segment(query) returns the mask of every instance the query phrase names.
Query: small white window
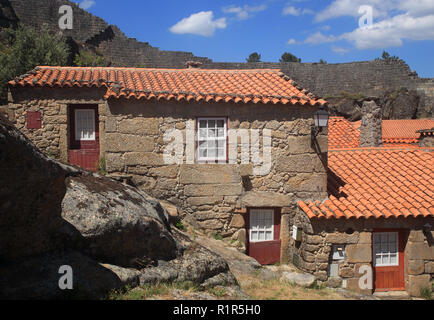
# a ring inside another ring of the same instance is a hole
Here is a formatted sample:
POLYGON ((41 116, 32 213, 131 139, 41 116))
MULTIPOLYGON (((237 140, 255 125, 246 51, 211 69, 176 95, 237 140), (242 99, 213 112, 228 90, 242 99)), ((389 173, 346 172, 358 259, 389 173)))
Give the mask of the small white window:
POLYGON ((250 242, 255 242, 274 241, 274 209, 250 209, 250 242))
POLYGON ((198 126, 197 139, 198 143, 197 154, 197 159, 200 161, 226 161, 227 141, 226 118, 198 118, 198 126))
POLYGON ((91 109, 75 109, 75 141, 94 141, 96 137, 95 136, 95 111, 91 109))
POLYGON ((399 266, 398 238, 398 232, 379 232, 373 234, 373 240, 374 262, 374 266, 399 266))

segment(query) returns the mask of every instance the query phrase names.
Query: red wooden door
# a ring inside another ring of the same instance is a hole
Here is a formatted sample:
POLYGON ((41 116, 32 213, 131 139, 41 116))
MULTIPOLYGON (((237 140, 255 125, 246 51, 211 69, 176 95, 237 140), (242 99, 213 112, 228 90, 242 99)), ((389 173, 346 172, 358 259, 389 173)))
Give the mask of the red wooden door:
POLYGON ((69 110, 70 128, 70 138, 69 161, 70 163, 81 167, 90 171, 97 171, 99 166, 100 147, 99 144, 99 127, 98 106, 81 105, 76 105, 74 106, 70 106, 69 110))
POLYGON ((375 291, 401 291, 405 290, 404 263, 404 236, 402 230, 389 230, 374 230, 372 238, 374 274, 375 291))
POLYGON ((281 210, 277 208, 252 208, 248 210, 246 226, 248 227, 247 234, 248 234, 247 241, 247 249, 249 256, 254 257, 261 265, 268 265, 280 262, 280 253, 281 247, 280 234, 281 214, 281 210))

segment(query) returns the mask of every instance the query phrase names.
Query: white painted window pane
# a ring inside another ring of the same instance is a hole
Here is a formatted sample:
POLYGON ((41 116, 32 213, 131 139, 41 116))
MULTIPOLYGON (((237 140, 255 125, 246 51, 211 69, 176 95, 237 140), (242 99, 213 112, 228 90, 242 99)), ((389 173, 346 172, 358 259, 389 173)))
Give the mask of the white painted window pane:
POLYGON ((202 158, 206 158, 208 156, 208 152, 207 149, 200 149, 199 152, 199 156, 202 158))
POLYGON ((256 241, 258 240, 258 235, 257 231, 252 231, 251 234, 251 240, 256 241))
POLYGON ((250 223, 251 235, 250 240, 254 242, 257 241, 272 241, 274 236, 274 228, 273 224, 274 216, 274 210, 266 209, 252 209, 250 212, 250 223), (257 238, 255 236, 257 231, 257 238))
POLYGON ((381 255, 376 255, 375 265, 376 263, 376 265, 380 265, 381 263, 381 255))
POLYGON ((77 109, 75 112, 75 137, 77 141, 94 141, 96 137, 95 136, 95 114, 94 110, 77 109))
POLYGON ((226 119, 198 119, 199 125, 199 129, 197 135, 199 142, 198 154, 199 160, 213 161, 214 160, 222 160, 226 159, 226 148, 227 138, 225 133, 226 131, 226 119), (207 152, 201 151, 202 141, 205 141, 205 144, 203 148, 207 149, 207 152), (203 155, 206 153, 206 156, 203 155))
POLYGON ((208 149, 208 157, 213 158, 217 157, 216 156, 216 150, 214 149, 208 149))
POLYGON ((211 138, 215 138, 217 133, 217 129, 209 129, 208 133, 208 137, 211 138))
POLYGON ((202 141, 202 139, 206 139, 207 137, 207 130, 205 129, 199 129, 199 137, 202 141))
POLYGON ((375 257, 376 257, 375 262, 375 266, 395 266, 399 264, 398 257, 398 232, 385 232, 383 233, 374 233, 373 240, 373 246, 375 257))

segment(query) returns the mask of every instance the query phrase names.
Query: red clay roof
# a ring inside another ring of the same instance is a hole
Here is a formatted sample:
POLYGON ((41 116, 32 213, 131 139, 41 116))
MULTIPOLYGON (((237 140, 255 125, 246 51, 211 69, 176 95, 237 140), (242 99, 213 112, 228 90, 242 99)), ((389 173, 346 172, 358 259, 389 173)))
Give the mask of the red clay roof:
POLYGON ((277 104, 294 104, 318 106, 326 104, 326 100, 318 99, 306 90, 298 90, 294 82, 278 70, 271 69, 251 70, 216 70, 194 69, 157 69, 77 67, 54 67, 45 66, 37 67, 34 71, 8 83, 12 86, 51 87, 107 87, 105 98, 126 98, 187 101, 223 102, 277 104))
POLYGON ((343 117, 330 117, 328 134, 329 138, 329 149, 346 148, 355 148, 359 146, 360 140, 360 132, 355 128, 351 122, 347 120, 343 117))
MULTIPOLYGON (((418 142, 421 134, 417 133, 418 130, 434 128, 434 119, 417 119, 413 120, 383 120, 383 146, 387 147, 392 146, 400 147, 409 146, 415 146, 418 142)), ((329 125, 329 149, 352 148, 358 147, 360 142, 360 130, 361 121, 351 122, 342 117, 331 117, 329 125)))
POLYGON ((380 218, 418 216, 434 216, 434 148, 421 149, 409 148, 405 149, 387 148, 368 148, 366 149, 340 150, 329 151, 329 164, 328 187, 329 199, 323 202, 298 202, 301 209, 311 218, 323 218, 327 219, 334 218, 380 218))
POLYGON ((419 119, 415 120, 383 120, 383 139, 384 143, 415 143, 419 142, 420 134, 416 132, 419 130, 428 129, 434 128, 434 119, 419 119))

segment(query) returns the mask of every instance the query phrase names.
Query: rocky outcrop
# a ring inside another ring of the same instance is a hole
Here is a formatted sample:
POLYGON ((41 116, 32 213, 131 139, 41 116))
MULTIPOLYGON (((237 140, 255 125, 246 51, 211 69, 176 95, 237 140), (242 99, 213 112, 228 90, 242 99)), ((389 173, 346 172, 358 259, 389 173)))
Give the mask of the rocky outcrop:
POLYGON ((158 267, 143 269, 140 278, 141 285, 148 284, 155 284, 159 282, 192 282, 197 284, 204 288, 211 287, 218 285, 227 285, 232 286, 237 284, 237 281, 230 271, 226 260, 209 250, 195 242, 190 242, 185 235, 179 233, 175 236, 178 238, 183 237, 188 244, 183 256, 168 262, 160 262, 158 267))
POLYGON ((357 121, 362 119, 363 115, 362 106, 365 101, 375 101, 381 108, 381 112, 383 120, 396 119, 409 119, 428 118, 434 115, 434 110, 425 107, 421 101, 421 97, 417 91, 402 88, 397 90, 389 90, 375 97, 368 97, 361 95, 354 95, 344 94, 341 96, 336 96, 328 97, 329 109, 333 116, 342 116, 351 121, 357 121))
POLYGON ((380 99, 380 103, 382 107, 382 115, 384 119, 413 119, 433 116, 431 109, 431 114, 419 114, 418 116, 418 111, 422 108, 419 94, 415 91, 404 89, 398 89, 400 90, 389 91, 383 94, 380 99))
POLYGON ((192 245, 192 241, 185 236, 175 235, 169 223, 169 215, 157 201, 141 191, 121 183, 51 160, 38 151, 30 141, 26 138, 0 114, 0 299, 100 298, 113 289, 118 289, 126 285, 137 286, 151 275, 156 282, 189 280, 200 284, 219 276, 222 281, 233 282, 227 262, 199 245, 192 245), (73 290, 59 290, 59 267, 71 266, 73 273, 73 290), (173 277, 166 277, 167 270, 174 270, 177 274, 173 277))
POLYGON ((153 261, 174 259, 178 254, 177 244, 170 231, 170 227, 168 223, 168 213, 162 208, 158 202, 150 198, 144 193, 136 189, 102 177, 81 176, 79 177, 67 177, 66 182, 66 194, 62 201, 62 218, 76 229, 79 236, 73 241, 79 246, 90 256, 97 260, 122 266, 140 268, 153 263, 153 261))

